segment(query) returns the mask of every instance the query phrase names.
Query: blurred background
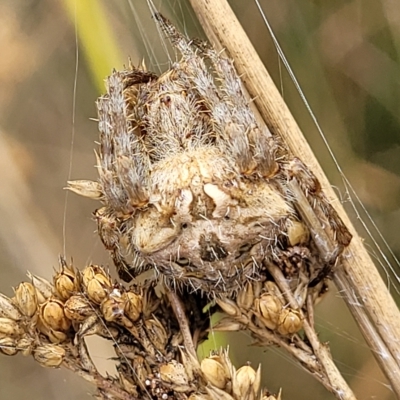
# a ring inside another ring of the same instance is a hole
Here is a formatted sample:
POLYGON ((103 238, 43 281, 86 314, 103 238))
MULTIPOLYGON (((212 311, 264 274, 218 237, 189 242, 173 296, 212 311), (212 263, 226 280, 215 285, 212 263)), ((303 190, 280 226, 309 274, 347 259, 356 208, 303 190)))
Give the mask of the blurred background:
MULTIPOLYGON (((102 80, 114 68, 121 68, 130 56, 136 65, 144 58, 149 68, 157 72, 168 68, 168 59, 145 0, 68 0, 55 2, 48 0, 2 0, 0 7, 0 291, 11 296, 13 287, 26 278, 26 270, 50 279, 60 253, 74 259, 75 266, 81 268, 87 263, 109 264, 109 259, 97 237, 91 214, 99 204, 63 191, 67 179, 96 179, 94 142, 97 138, 97 126, 89 119, 96 117, 95 100, 103 91, 102 80)), ((338 0, 334 2, 295 0, 260 0, 261 4, 339 163, 394 252, 399 256, 400 194, 400 7, 392 0, 338 0)), ((317 328, 323 341, 329 341, 335 361, 360 399, 395 399, 333 285, 329 294, 317 308, 317 328)), ((230 0, 231 5, 278 86, 330 179, 360 229, 341 178, 290 79, 285 72, 255 4, 251 1, 230 0)), ((40 367, 29 358, 0 356, 0 399, 89 399, 93 389, 83 381, 64 370, 48 370, 40 367)), ((243 332, 229 337, 211 338, 210 345, 230 342, 231 355, 238 366, 250 360, 253 366, 263 364, 263 383, 273 392, 283 387, 284 399, 334 399, 324 388, 279 350, 245 347, 252 342, 243 332)), ((154 3, 183 31, 193 37, 204 37, 186 0, 159 0, 154 3)), ((96 343, 91 346, 96 351, 95 362, 105 364, 112 353, 104 343, 96 343)), ((360 231, 377 262, 381 259, 365 231, 360 231)), ((380 270, 396 298, 399 287, 391 284, 385 269, 380 270)))

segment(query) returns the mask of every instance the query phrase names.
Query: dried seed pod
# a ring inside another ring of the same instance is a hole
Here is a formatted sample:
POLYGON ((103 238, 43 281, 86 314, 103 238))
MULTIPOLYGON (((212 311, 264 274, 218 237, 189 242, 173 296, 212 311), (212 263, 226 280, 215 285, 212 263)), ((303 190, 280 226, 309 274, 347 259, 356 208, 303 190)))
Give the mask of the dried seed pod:
POLYGON ((111 290, 113 286, 111 278, 100 266, 91 265, 82 270, 82 282, 86 293, 90 300, 91 300, 97 304, 99 304, 106 298, 108 294, 111 290))
POLYGON ((53 292, 53 287, 50 282, 43 278, 33 275, 29 272, 27 274, 28 276, 31 280, 34 287, 35 287, 38 301, 39 304, 43 303, 45 300, 52 296, 53 292))
POLYGON ((86 197, 94 199, 101 199, 103 195, 101 188, 101 185, 97 182, 86 180, 76 180, 67 182, 68 186, 67 189, 80 195, 86 197))
POLYGON ((259 398, 259 394, 261 378, 261 367, 258 368, 257 373, 251 366, 243 366, 236 371, 232 380, 232 392, 235 398, 235 399, 239 400, 243 399, 254 400, 259 398))
POLYGON ((254 299, 259 298, 261 294, 263 291, 263 282, 259 281, 254 281, 252 285, 253 287, 253 291, 254 299))
POLYGON ((239 322, 234 319, 229 317, 225 317, 218 321, 217 324, 212 326, 212 330, 214 331, 229 332, 227 331, 234 332, 242 330, 245 330, 246 328, 245 324, 239 322))
POLYGON ((5 355, 12 356, 18 353, 17 345, 17 341, 14 339, 10 337, 2 337, 4 338, 0 338, 0 352, 5 355))
POLYGON ((226 367, 224 362, 220 356, 216 355, 203 359, 201 363, 201 370, 206 378, 211 384, 220 389, 225 389, 230 381, 231 379, 230 373, 226 367))
POLYGON ((67 318, 71 320, 71 321, 82 322, 94 313, 94 309, 89 300, 82 296, 78 295, 73 295, 68 299, 64 305, 64 312, 67 318))
POLYGON ((241 315, 241 311, 233 300, 226 298, 220 299, 216 298, 215 300, 217 303, 226 314, 230 316, 239 316, 241 315))
POLYGON ((106 321, 113 322, 120 322, 124 314, 125 307, 126 303, 121 293, 118 289, 114 289, 102 303, 100 307, 103 315, 106 321))
POLYGON ((266 292, 277 297, 283 303, 281 304, 285 304, 285 300, 283 296, 275 282, 271 281, 266 281, 263 286, 266 292))
POLYGON ((24 331, 18 323, 12 319, 8 318, 0 317, 0 337, 16 337, 21 336, 24 332, 24 331))
POLYGON ((33 349, 34 344, 34 340, 31 336, 25 335, 20 339, 18 340, 17 347, 18 351, 19 351, 25 356, 27 356, 31 354, 33 349))
POLYGON ((35 313, 37 311, 38 303, 37 295, 36 290, 33 284, 28 282, 22 282, 14 289, 15 295, 15 299, 20 309, 25 316, 32 317, 35 313))
POLYGON ((168 341, 168 335, 164 327, 157 318, 153 318, 144 321, 145 328, 150 340, 157 349, 162 352, 165 352, 165 348, 168 341))
MULTIPOLYGON (((200 368, 200 364, 198 359, 197 356, 187 352, 186 350, 177 344, 180 353, 181 359, 181 361, 185 368, 185 370, 190 382, 194 381, 194 379, 198 377, 201 371, 200 368)), ((172 339, 171 344, 173 341, 172 339)))
POLYGON ((237 296, 236 301, 238 306, 246 311, 250 309, 253 303, 254 299, 254 293, 253 286, 252 282, 247 282, 242 290, 240 290, 237 296))
POLYGON ((68 339, 67 338, 67 334, 65 332, 57 331, 53 329, 52 329, 43 323, 42 319, 40 317, 37 319, 36 326, 37 330, 43 334, 48 338, 51 343, 58 344, 63 342, 68 339))
POLYGON ((139 319, 142 312, 143 306, 142 300, 141 296, 138 295, 130 291, 125 293, 124 293, 122 297, 125 302, 124 312, 127 317, 133 322, 135 322, 139 319))
POLYGON ((155 292, 154 287, 148 287, 143 290, 141 294, 142 302, 142 307, 143 317, 146 319, 150 317, 159 307, 161 302, 161 298, 158 297, 155 292))
POLYGON ((303 325, 303 321, 299 312, 299 311, 287 308, 282 310, 282 312, 280 315, 278 325, 278 332, 283 335, 288 335, 293 334, 297 332, 302 329, 303 325))
POLYGON ((0 293, 0 317, 9 318, 15 321, 22 319, 23 315, 19 309, 10 298, 0 293))
POLYGON ((59 367, 62 363, 64 359, 65 355, 65 350, 60 346, 52 344, 47 345, 39 346, 34 349, 33 354, 34 359, 40 364, 45 367, 50 367, 54 368, 59 367))
POLYGON ((188 376, 187 376, 184 365, 173 360, 167 364, 161 365, 159 371, 161 380, 171 385, 172 388, 178 392, 184 392, 189 389, 190 389, 188 376))
POLYGON ((256 312, 257 319, 263 323, 266 327, 272 330, 276 329, 279 323, 279 319, 283 309, 283 305, 278 297, 272 294, 265 293, 261 295, 261 297, 256 299, 254 303, 254 307, 256 312))
POLYGON ((51 329, 44 329, 42 332, 47 336, 51 343, 55 344, 59 344, 67 340, 67 336, 66 333, 59 331, 58 331, 51 329))
POLYGON ((45 301, 39 308, 39 317, 44 326, 52 330, 56 331, 65 332, 69 329, 71 325, 71 321, 67 318, 64 312, 64 304, 59 300, 53 297, 45 301))
POLYGON ((54 285, 57 295, 64 301, 68 300, 73 294, 79 291, 80 287, 79 277, 75 269, 71 266, 67 266, 64 260, 62 258, 60 262, 61 264, 61 269, 53 278, 54 285))

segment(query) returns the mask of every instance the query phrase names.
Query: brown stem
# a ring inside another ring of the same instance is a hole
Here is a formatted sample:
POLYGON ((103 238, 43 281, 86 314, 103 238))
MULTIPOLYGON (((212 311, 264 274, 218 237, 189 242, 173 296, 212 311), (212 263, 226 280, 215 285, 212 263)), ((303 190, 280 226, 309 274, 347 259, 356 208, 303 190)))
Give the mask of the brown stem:
POLYGON ((182 334, 184 343, 186 350, 193 358, 197 360, 197 356, 193 341, 184 307, 181 300, 179 296, 171 290, 167 289, 167 295, 176 317, 180 327, 180 330, 182 334))

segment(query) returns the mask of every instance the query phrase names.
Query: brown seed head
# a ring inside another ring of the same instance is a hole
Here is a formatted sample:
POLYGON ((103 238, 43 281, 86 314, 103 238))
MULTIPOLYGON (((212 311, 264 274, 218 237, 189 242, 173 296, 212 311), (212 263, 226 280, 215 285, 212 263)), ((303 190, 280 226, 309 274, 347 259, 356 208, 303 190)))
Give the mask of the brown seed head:
POLYGON ((53 287, 50 282, 43 278, 33 275, 29 272, 28 271, 28 276, 31 280, 34 287, 35 287, 38 301, 39 304, 43 303, 45 300, 52 296, 53 292, 53 287))
POLYGON ((65 351, 62 347, 52 344, 47 345, 39 346, 33 351, 33 356, 36 361, 40 364, 45 367, 50 367, 54 368, 59 367, 62 363, 64 359, 65 355, 65 351))
POLYGON ((17 322, 12 319, 3 317, 0 317, 0 337, 12 337, 12 338, 20 336, 24 333, 24 331, 17 322))
POLYGON ((252 282, 247 282, 242 290, 240 290, 236 300, 239 307, 247 311, 248 310, 250 309, 253 303, 254 299, 254 293, 253 286, 252 282))
POLYGON ((64 304, 59 300, 53 297, 51 297, 39 306, 39 317, 44 326, 52 330, 56 331, 65 332, 69 329, 71 325, 71 321, 65 316, 64 309, 64 304))
POLYGON ((218 321, 217 324, 212 326, 212 330, 215 331, 227 332, 228 331, 233 332, 240 331, 245 329, 245 324, 242 323, 237 321, 233 318, 229 317, 225 317, 218 321))
POLYGON ((46 327, 42 324, 40 324, 40 328, 38 324, 38 327, 39 331, 46 335, 50 342, 55 344, 59 344, 67 340, 67 336, 66 333, 59 331, 54 330, 46 327))
POLYGON ((252 400, 258 399, 259 392, 260 388, 260 379, 261 381, 260 366, 256 372, 253 368, 249 366, 243 366, 237 370, 234 377, 232 381, 232 390, 233 394, 236 399, 245 399, 252 400))
POLYGON ((223 299, 219 299, 217 298, 215 299, 217 303, 226 314, 230 316, 239 316, 241 315, 241 311, 233 300, 225 298, 223 299))
POLYGON ((265 281, 263 287, 264 285, 264 291, 279 298, 284 305, 285 301, 283 297, 283 296, 275 282, 271 281, 265 281))
POLYGON ((99 304, 106 298, 108 294, 111 290, 113 286, 111 278, 100 266, 91 265, 82 270, 82 278, 83 286, 87 295, 91 300, 97 304, 99 304))
POLYGON ((37 295, 36 290, 32 283, 26 282, 21 282, 14 291, 15 293, 15 299, 20 309, 25 316, 32 317, 35 313, 37 311, 38 303, 37 295))
POLYGON ((124 316, 124 311, 126 303, 121 293, 118 289, 114 289, 109 295, 102 303, 100 307, 103 315, 106 321, 113 322, 117 322, 119 323, 124 316))
POLYGON ((103 195, 101 189, 101 185, 97 182, 86 180, 77 180, 73 181, 67 181, 68 186, 65 188, 79 195, 93 199, 101 199, 103 195))
POLYGON ((64 301, 68 300, 74 293, 78 292, 80 288, 79 277, 76 271, 72 266, 68 266, 62 263, 61 269, 53 278, 54 286, 56 290, 58 296, 64 301))
POLYGON ((142 298, 138 295, 132 292, 127 292, 122 295, 122 297, 125 302, 124 312, 127 317, 133 322, 135 322, 139 319, 143 309, 142 298))
POLYGON ((18 351, 19 351, 25 356, 27 356, 31 354, 33 349, 34 341, 34 340, 31 336, 25 335, 20 339, 18 340, 17 347, 18 351))
POLYGON ((51 283, 47 280, 36 275, 32 275, 29 271, 28 273, 28 277, 32 282, 32 283, 36 290, 36 294, 38 299, 39 304, 41 304, 53 294, 53 287, 51 283))
POLYGON ((225 389, 230 381, 231 377, 229 372, 226 367, 223 359, 219 356, 213 356, 203 359, 201 363, 201 370, 206 378, 211 384, 220 389, 225 389))
POLYGON ((0 293, 0 317, 3 317, 12 319, 15 321, 21 320, 23 316, 21 312, 18 308, 10 298, 0 293))
POLYGON ((271 294, 265 293, 255 300, 254 305, 255 310, 258 318, 266 327, 272 330, 276 329, 279 323, 279 319, 283 308, 283 305, 278 297, 271 294))
POLYGON ((145 328, 148 335, 151 341, 154 345, 159 351, 164 352, 168 341, 168 335, 164 327, 157 318, 153 318, 145 320, 145 328))
POLYGON ((64 305, 64 312, 67 318, 72 321, 81 322, 88 318, 88 317, 94 313, 93 307, 90 303, 89 300, 82 296, 78 295, 73 295, 68 299, 64 305))
POLYGON ((159 371, 161 380, 168 383, 172 385, 175 390, 179 392, 187 390, 189 384, 189 380, 187 375, 185 369, 184 365, 179 363, 173 360, 167 364, 161 365, 159 371))
POLYGON ((278 332, 283 335, 288 335, 293 334, 299 331, 303 326, 303 322, 300 313, 296 310, 291 309, 287 308, 288 309, 283 309, 280 315, 278 325, 278 332))
POLYGON ((2 337, 4 338, 0 338, 0 352, 5 355, 12 356, 18 353, 17 345, 17 341, 15 339, 8 337, 2 337))

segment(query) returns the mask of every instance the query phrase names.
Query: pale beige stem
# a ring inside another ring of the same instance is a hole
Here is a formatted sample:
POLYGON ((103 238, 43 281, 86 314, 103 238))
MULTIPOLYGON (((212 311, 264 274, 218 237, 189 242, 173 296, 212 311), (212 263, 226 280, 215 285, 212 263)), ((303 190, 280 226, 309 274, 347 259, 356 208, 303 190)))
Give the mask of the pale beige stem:
POLYGON ((345 254, 341 272, 337 273, 334 280, 351 310, 355 308, 365 314, 365 318, 358 319, 357 323, 361 325, 361 330, 373 349, 384 347, 384 351, 373 352, 382 369, 390 381, 394 391, 400 398, 400 340, 394 340, 400 338, 400 315, 398 309, 367 252, 361 240, 345 212, 293 117, 272 80, 226 0, 190 0, 203 28, 213 45, 221 44, 235 61, 235 65, 251 97, 255 99, 255 104, 272 133, 280 136, 291 153, 301 159, 318 178, 328 199, 334 204, 338 213, 353 235, 353 239, 345 254), (354 292, 357 302, 348 296, 354 292), (391 368, 387 364, 388 357, 391 361, 391 368), (363 321, 370 321, 365 326, 363 321), (377 339, 379 344, 373 345, 377 339))

